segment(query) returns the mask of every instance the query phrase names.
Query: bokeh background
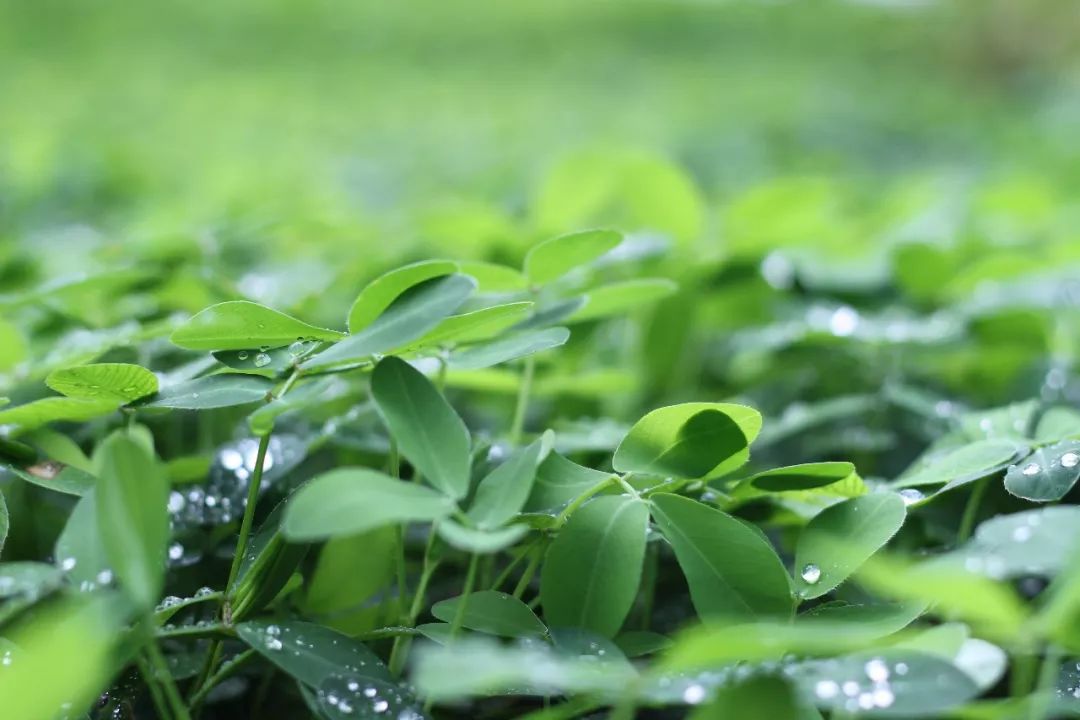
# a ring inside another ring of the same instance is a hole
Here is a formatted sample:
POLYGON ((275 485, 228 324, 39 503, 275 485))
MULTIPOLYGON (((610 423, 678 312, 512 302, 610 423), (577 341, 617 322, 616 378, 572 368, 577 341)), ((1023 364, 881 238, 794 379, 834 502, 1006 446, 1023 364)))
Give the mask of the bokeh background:
MULTIPOLYGON (((131 339, 124 322, 183 317, 219 300, 245 296, 336 328, 362 283, 393 266, 426 257, 481 258, 515 265, 537 240, 584 227, 614 226, 630 234, 624 262, 602 278, 660 274, 678 280, 683 292, 632 319, 577 330, 565 371, 570 415, 626 415, 664 400, 742 395, 775 415, 789 405, 913 384, 938 392, 922 405, 940 410, 1069 392, 1074 362, 1080 252, 1080 4, 1050 0, 965 2, 681 0, 361 3, 233 0, 215 3, 38 0, 0 3, 0 296, 22 344, 20 381, 72 360, 72 325, 87 358, 131 339), (51 281, 66 291, 31 292, 51 281)), ((861 419, 857 428, 874 448, 883 443, 861 419)))

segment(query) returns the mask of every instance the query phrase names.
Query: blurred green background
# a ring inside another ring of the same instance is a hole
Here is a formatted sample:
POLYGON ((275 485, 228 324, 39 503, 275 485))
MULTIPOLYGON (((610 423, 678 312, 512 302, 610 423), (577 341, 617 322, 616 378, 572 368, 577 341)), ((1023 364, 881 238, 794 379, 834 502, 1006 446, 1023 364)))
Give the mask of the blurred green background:
POLYGON ((132 268, 154 277, 154 292, 117 299, 114 282, 49 308, 80 327, 102 328, 192 313, 220 299, 245 296, 335 327, 362 284, 387 268, 423 257, 480 258, 515 264, 536 240, 585 227, 610 224, 631 234, 627 252, 641 261, 614 275, 661 274, 678 280, 685 291, 656 311, 628 343, 641 351, 632 387, 641 399, 750 391, 790 361, 801 385, 827 397, 842 389, 836 372, 814 377, 803 335, 823 330, 855 342, 852 363, 875 366, 866 386, 879 389, 892 368, 983 403, 1037 394, 1047 364, 1072 367, 1075 335, 1076 271, 1080 256, 1080 141, 1080 5, 1072 2, 991 0, 980 2, 723 2, 675 0, 373 3, 266 1, 124 3, 7 0, 0 9, 0 294, 39 357, 61 337, 57 318, 24 309, 49 297, 18 295, 51 280, 132 268), (858 332, 835 332, 836 310, 857 309, 858 332))

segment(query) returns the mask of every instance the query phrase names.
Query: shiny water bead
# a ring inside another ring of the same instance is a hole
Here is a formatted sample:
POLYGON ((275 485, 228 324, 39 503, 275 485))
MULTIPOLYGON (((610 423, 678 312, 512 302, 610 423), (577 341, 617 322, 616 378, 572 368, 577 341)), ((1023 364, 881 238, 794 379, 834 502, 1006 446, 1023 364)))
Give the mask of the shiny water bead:
POLYGON ((812 585, 818 583, 822 575, 820 568, 816 565, 811 563, 804 566, 801 572, 801 577, 804 582, 812 585))

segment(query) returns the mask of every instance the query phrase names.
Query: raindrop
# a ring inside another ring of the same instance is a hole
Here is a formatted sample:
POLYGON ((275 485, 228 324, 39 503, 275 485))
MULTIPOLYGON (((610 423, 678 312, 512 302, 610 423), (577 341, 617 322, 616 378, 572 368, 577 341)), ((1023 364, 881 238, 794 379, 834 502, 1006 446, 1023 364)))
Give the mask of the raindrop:
POLYGON ((859 686, 857 682, 851 681, 847 681, 843 683, 842 688, 844 694, 849 697, 855 697, 859 692, 859 686))
POLYGON ((1016 542, 1022 543, 1028 541, 1032 535, 1032 531, 1030 527, 1026 525, 1022 525, 1015 528, 1012 533, 1012 539, 1016 542))
POLYGON ((243 361, 248 359, 249 355, 247 351, 240 351, 237 356, 239 360, 243 361))
POLYGON ((705 698, 707 693, 705 688, 701 685, 697 684, 693 684, 686 687, 682 696, 685 703, 693 705, 701 703, 705 698))
POLYGON ((821 569, 816 565, 811 563, 804 566, 801 572, 801 578, 808 584, 812 585, 818 583, 821 577, 821 569))
POLYGON ((874 705, 880 708, 886 708, 891 706, 895 699, 894 693, 887 687, 877 687, 871 693, 874 705))
POLYGON ((879 658, 874 658, 866 663, 864 669, 868 678, 876 683, 885 682, 889 677, 890 672, 885 662, 879 658))
POLYGON ((914 488, 904 488, 899 491, 899 495, 907 507, 924 499, 925 495, 920 491, 914 488))
POLYGON ((1068 452, 1060 457, 1060 464, 1066 468, 1073 468, 1080 464, 1080 455, 1074 452, 1068 452))
POLYGON ((840 690, 839 686, 835 681, 829 680, 821 680, 816 683, 815 688, 815 694, 822 699, 830 699, 836 697, 840 690))
POLYGON ((261 352, 254 357, 253 363, 256 367, 261 368, 266 366, 271 363, 271 359, 269 355, 261 352))
POLYGON ((842 306, 833 312, 829 320, 829 329, 832 334, 839 337, 844 337, 851 336, 855 331, 859 323, 860 319, 858 312, 849 306, 842 306))
POLYGON ((1031 476, 1035 475, 1039 473, 1041 469, 1040 464, 1033 462, 1023 468, 1022 474, 1026 476, 1031 476))
POLYGON ((77 561, 75 557, 64 558, 61 562, 61 569, 68 572, 72 570, 76 567, 77 561))

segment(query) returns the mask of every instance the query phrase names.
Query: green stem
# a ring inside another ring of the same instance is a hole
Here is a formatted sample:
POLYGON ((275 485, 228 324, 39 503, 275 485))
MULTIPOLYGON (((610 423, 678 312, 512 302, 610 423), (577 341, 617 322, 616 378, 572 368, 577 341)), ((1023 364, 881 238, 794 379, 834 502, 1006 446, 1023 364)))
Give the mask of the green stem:
POLYGON ((1044 720, 1049 717, 1051 701, 1058 682, 1061 660, 1061 651, 1056 645, 1050 645, 1046 650, 1039 669, 1037 684, 1029 709, 1028 720, 1044 720))
POLYGON ((566 522, 568 517, 590 498, 607 488, 614 482, 621 480, 620 476, 613 474, 589 488, 567 505, 557 517, 557 523, 560 525, 566 522))
POLYGON ((386 627, 366 632, 353 636, 355 640, 365 641, 369 641, 406 636, 407 637, 423 635, 417 628, 411 627, 400 626, 398 627, 386 627))
POLYGON ((256 458, 255 466, 248 489, 247 500, 239 532, 239 536, 226 587, 226 598, 230 596, 242 562, 253 523, 254 514, 262 479, 264 465, 271 434, 267 433, 261 437, 256 458))
POLYGON ((211 676, 207 680, 190 699, 190 704, 195 705, 201 704, 212 689, 216 686, 239 670, 241 667, 256 656, 256 652, 252 648, 239 654, 230 661, 223 663, 216 673, 211 676))
POLYGON ((514 570, 527 557, 531 557, 531 551, 541 539, 535 537, 524 547, 523 551, 511 560, 495 580, 490 585, 490 589, 497 590, 507 581, 514 570))
POLYGON ((965 507, 958 530, 957 537, 957 542, 964 542, 971 536, 982 498, 988 487, 990 478, 984 478, 976 483, 965 507))
POLYGON ((160 639, 193 638, 212 636, 220 636, 235 637, 236 635, 232 628, 221 623, 200 626, 199 625, 183 626, 170 629, 158 629, 155 636, 160 639))
POLYGON ((461 595, 459 596, 457 608, 450 629, 450 638, 454 638, 462 626, 470 593, 472 592, 475 581, 476 573, 480 556, 474 552, 470 557, 468 568, 461 595))
POLYGON ((190 720, 190 716, 163 655, 155 640, 147 644, 146 649, 153 671, 163 688, 165 697, 172 710, 173 717, 177 720, 190 720))
POLYGON ((651 618, 654 604, 658 570, 659 566, 659 552, 657 543, 649 543, 644 568, 644 576, 642 581, 643 601, 640 623, 641 630, 648 630, 651 624, 651 618))
MULTIPOLYGON (((436 536, 434 525, 430 531, 423 558, 420 578, 411 603, 406 625, 413 626, 419 614, 426 595, 426 590, 431 577, 438 566, 437 562, 431 562, 431 556, 436 536)), ((401 635, 395 638, 389 661, 389 669, 393 675, 398 676, 403 669, 410 644, 411 637, 407 635, 401 635)))
POLYGON ((534 551, 529 563, 521 576, 512 593, 513 597, 520 599, 530 584, 543 555, 543 548, 539 547, 534 551))
POLYGON ((169 720, 172 716, 168 705, 165 701, 162 690, 153 670, 145 658, 141 655, 137 660, 140 673, 143 677, 149 691, 158 716, 163 720, 169 720))
POLYGON ((524 423, 535 371, 535 360, 533 355, 525 359, 525 363, 517 397, 510 434, 511 443, 516 446, 520 444, 523 435, 524 423))

